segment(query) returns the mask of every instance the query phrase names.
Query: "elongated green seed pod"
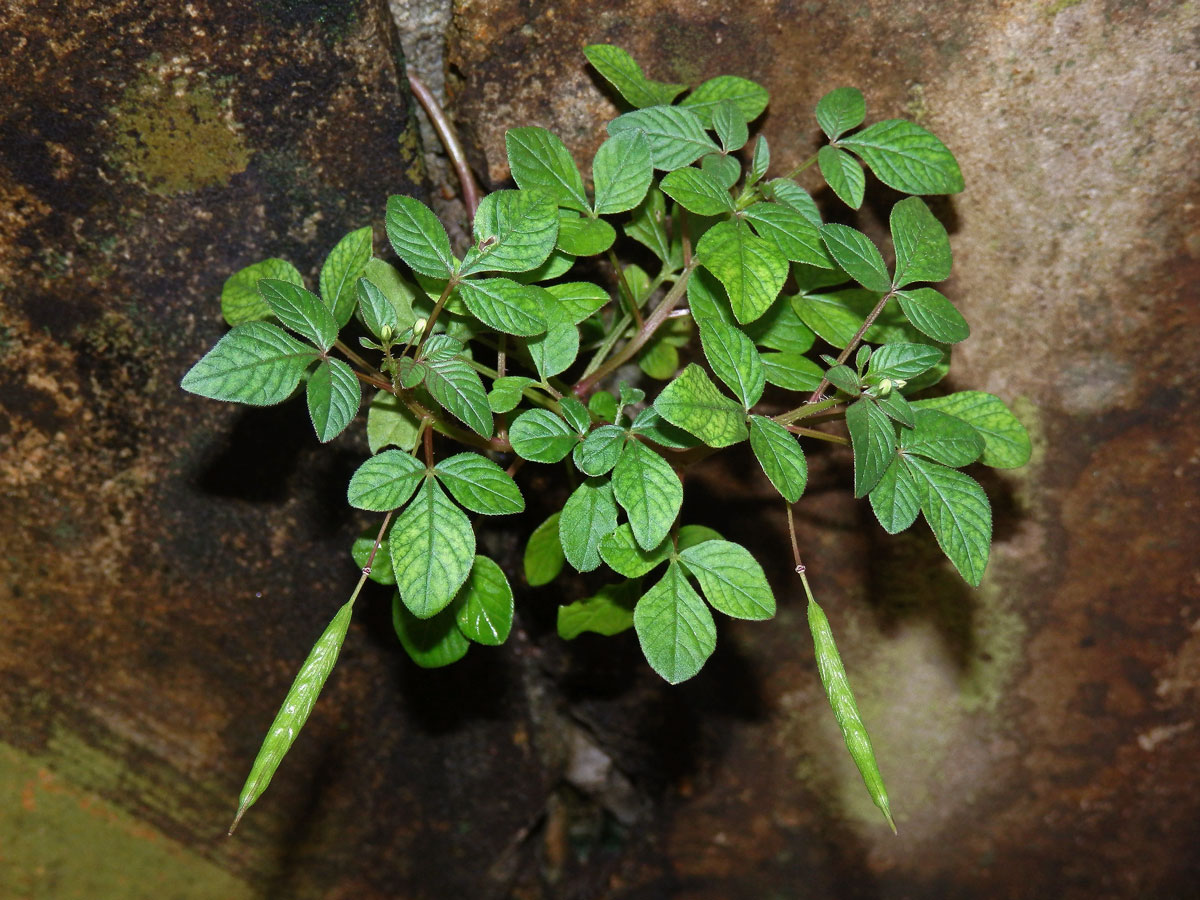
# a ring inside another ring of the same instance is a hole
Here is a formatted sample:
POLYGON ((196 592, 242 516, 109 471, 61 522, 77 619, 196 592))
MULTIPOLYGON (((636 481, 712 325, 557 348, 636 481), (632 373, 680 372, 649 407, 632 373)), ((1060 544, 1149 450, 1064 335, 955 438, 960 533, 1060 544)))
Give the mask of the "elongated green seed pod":
POLYGON ((813 597, 805 576, 801 573, 808 600, 807 616, 814 643, 819 674, 837 722, 840 727, 850 755, 857 767, 873 801, 883 814, 892 830, 896 831, 883 779, 878 766, 870 737, 862 720, 826 615, 813 597))
POLYGON ((336 661, 348 630, 354 602, 358 593, 357 589, 353 597, 342 606, 313 647, 297 675, 265 738, 241 792, 237 814, 229 830, 231 835, 245 813, 265 791, 279 765, 306 721, 336 661))

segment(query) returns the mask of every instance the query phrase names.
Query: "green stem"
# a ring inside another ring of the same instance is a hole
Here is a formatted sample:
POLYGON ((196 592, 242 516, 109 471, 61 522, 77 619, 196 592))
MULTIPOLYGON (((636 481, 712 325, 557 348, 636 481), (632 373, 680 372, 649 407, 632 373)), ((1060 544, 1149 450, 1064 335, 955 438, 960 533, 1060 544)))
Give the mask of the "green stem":
MULTIPOLYGON (((838 356, 835 362, 835 367, 844 364, 857 347, 865 334, 882 312, 887 303, 895 294, 895 287, 883 295, 851 340, 838 356)), ((814 403, 820 399, 824 390, 829 384, 828 380, 823 377, 817 388, 810 397, 809 402, 814 403)))
POLYGON ((817 402, 810 402, 782 414, 773 417, 773 421, 786 426, 805 418, 809 417, 832 407, 841 402, 839 398, 833 397, 817 402))
POLYGON ((458 282, 456 277, 452 277, 448 281, 443 291, 432 310, 427 320, 420 336, 413 356, 419 358, 421 350, 426 339, 433 331, 433 327, 438 317, 458 282))
POLYGON ((583 377, 586 378, 594 372, 604 361, 614 345, 632 323, 632 320, 628 313, 623 313, 620 318, 616 321, 593 356, 585 370, 583 377))
POLYGON ((813 429, 792 425, 784 427, 790 432, 798 435, 843 445, 850 445, 849 439, 839 435, 831 434, 813 429))
POLYGON ((789 180, 793 179, 812 165, 817 162, 818 157, 816 153, 814 155, 783 177, 789 180))
POLYGON ((607 252, 609 263, 617 275, 618 283, 618 296, 625 298, 625 312, 631 315, 639 328, 642 324, 641 312, 633 296, 632 290, 629 286, 623 270, 611 246, 607 252))

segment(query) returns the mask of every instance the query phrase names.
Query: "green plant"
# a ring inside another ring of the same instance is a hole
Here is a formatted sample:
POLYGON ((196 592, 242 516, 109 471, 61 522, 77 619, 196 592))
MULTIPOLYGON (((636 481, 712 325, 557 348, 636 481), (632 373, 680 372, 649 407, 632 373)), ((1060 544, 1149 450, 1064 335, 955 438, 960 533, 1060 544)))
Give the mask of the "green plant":
MULTIPOLYGON (((671 684, 695 676, 716 645, 712 610, 757 621, 775 614, 773 589, 749 550, 702 526, 679 524, 683 472, 720 448, 746 442, 789 511, 805 490, 808 464, 798 438, 851 445, 854 496, 867 499, 885 531, 900 533, 923 513, 942 549, 967 582, 979 584, 990 552, 990 502, 964 465, 1019 466, 1029 457, 1029 438, 1000 399, 977 390, 913 399, 946 375, 950 345, 967 337, 969 327, 950 301, 931 286, 950 274, 951 252, 946 230, 919 197, 902 199, 891 208, 892 267, 866 233, 823 221, 815 200, 792 179, 815 162, 834 195, 856 210, 864 202, 865 166, 895 191, 914 195, 958 192, 964 186, 956 161, 939 139, 914 124, 894 119, 867 125, 862 93, 842 87, 821 98, 815 115, 829 142, 788 176, 767 179, 771 153, 763 136, 749 146, 749 126, 767 107, 767 91, 745 78, 717 76, 675 101, 687 86, 650 81, 624 50, 593 44, 584 53, 632 109, 612 121, 591 165, 591 191, 562 141, 542 127, 513 128, 505 140, 515 188, 487 194, 474 212, 473 244, 459 256, 434 212, 412 197, 390 197, 385 231, 406 272, 373 255, 372 229, 355 230, 337 244, 320 270, 319 294, 307 291, 292 264, 272 258, 236 273, 224 285, 221 308, 232 329, 183 378, 184 389, 214 399, 260 405, 283 402, 303 383, 319 440, 331 441, 356 418, 363 384, 374 390, 365 426, 372 454, 349 481, 349 505, 385 514, 351 549, 363 576, 306 661, 272 727, 241 795, 238 820, 262 792, 304 722, 336 659, 357 597, 367 578, 395 587, 392 612, 400 643, 420 666, 442 666, 460 659, 472 644, 501 645, 513 624, 513 594, 501 566, 478 554, 471 518, 521 512, 525 501, 513 475, 526 463, 561 464, 565 503, 529 536, 523 565, 529 585, 546 585, 567 563, 580 572, 609 568, 620 579, 558 610, 562 637, 635 629, 648 663, 671 684), (618 258, 615 223, 658 262, 654 275, 618 258), (598 260, 580 276, 582 256, 598 260), (837 356, 813 352, 819 340, 837 356)), ((876 804, 893 823, 882 779, 823 612, 813 597, 792 529, 795 565, 806 595, 820 675, 853 757, 876 804)))

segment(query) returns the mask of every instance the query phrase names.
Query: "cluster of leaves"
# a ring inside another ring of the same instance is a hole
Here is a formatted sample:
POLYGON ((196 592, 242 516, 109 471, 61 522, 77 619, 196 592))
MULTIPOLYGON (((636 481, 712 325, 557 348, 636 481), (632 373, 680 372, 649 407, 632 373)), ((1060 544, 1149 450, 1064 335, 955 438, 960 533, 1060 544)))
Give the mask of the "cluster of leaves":
MULTIPOLYGON (((240 271, 225 284, 221 308, 232 329, 184 377, 183 388, 206 397, 255 405, 280 403, 304 383, 316 435, 331 441, 356 418, 364 384, 373 389, 366 423, 371 455, 349 481, 349 505, 387 514, 383 528, 364 533, 351 551, 367 578, 393 586, 394 627, 405 650, 423 667, 460 660, 472 643, 500 645, 513 625, 513 593, 503 569, 477 551, 472 517, 520 513, 526 504, 513 474, 525 463, 564 464, 564 504, 530 535, 523 564, 529 585, 547 585, 568 564, 580 573, 607 568, 618 579, 559 611, 561 636, 635 630, 648 663, 671 684, 695 676, 716 646, 715 611, 740 619, 770 619, 777 603, 761 567, 748 549, 703 526, 678 522, 684 494, 680 471, 718 449, 747 441, 763 472, 788 505, 801 499, 808 469, 799 437, 852 444, 855 496, 866 498, 886 531, 902 532, 922 513, 950 561, 971 585, 983 577, 991 540, 990 503, 966 465, 1018 466, 1029 456, 1028 437, 999 398, 974 390, 915 400, 948 371, 950 345, 967 338, 969 327, 951 302, 931 286, 951 273, 948 233, 919 196, 904 198, 891 211, 892 266, 866 233, 828 222, 794 176, 814 161, 835 195, 855 210, 863 203, 867 169, 895 191, 921 196, 962 190, 961 172, 949 150, 930 132, 899 118, 867 125, 862 93, 842 87, 820 99, 815 115, 829 142, 788 176, 769 178, 770 149, 761 135, 751 145, 749 124, 767 107, 767 91, 747 79, 720 75, 694 88, 649 80, 624 50, 596 44, 584 53, 631 109, 610 122, 585 178, 561 140, 543 127, 513 128, 505 140, 515 189, 489 193, 474 211, 473 244, 458 255, 433 211, 414 198, 393 195, 386 204, 385 233, 404 269, 374 256, 371 228, 351 232, 333 250, 320 271, 319 294, 308 291, 294 266, 274 258, 240 271), (617 259, 621 237, 648 249, 657 273, 617 259), (814 424, 844 419, 846 436, 814 424), (447 455, 435 431, 460 445, 447 455), (581 273, 610 273, 609 285, 581 273)), ((885 792, 824 616, 809 593, 810 615, 823 682, 872 795, 890 820, 885 792)), ((242 798, 242 813, 264 788, 324 681, 341 642, 325 634, 294 687, 306 701, 285 703, 242 798)), ((349 604, 330 627, 344 637, 349 604)))

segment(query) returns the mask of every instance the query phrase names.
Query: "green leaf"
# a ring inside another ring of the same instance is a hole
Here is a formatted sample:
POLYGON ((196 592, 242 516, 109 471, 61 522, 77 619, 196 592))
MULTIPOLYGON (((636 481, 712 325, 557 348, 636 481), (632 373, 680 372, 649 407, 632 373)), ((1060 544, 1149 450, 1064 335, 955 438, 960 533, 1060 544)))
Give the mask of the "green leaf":
POLYGON ((704 602, 689 584, 679 565, 672 563, 661 580, 638 600, 634 610, 634 625, 644 654, 651 667, 669 683, 676 684, 695 676, 715 648, 716 630, 712 616, 704 602))
POLYGON ((579 330, 571 320, 566 309, 556 304, 550 304, 545 309, 547 324, 546 333, 526 341, 526 347, 537 370, 544 380, 563 372, 575 362, 579 351, 579 330))
POLYGON ((852 442, 854 461, 854 496, 858 498, 865 497, 877 483, 896 452, 896 440, 895 429, 888 417, 869 399, 863 398, 847 407, 845 418, 852 442))
POLYGON ((712 127, 717 134, 723 149, 728 153, 738 150, 746 144, 749 138, 747 120, 736 103, 727 99, 718 102, 712 112, 712 127))
POLYGON ((555 134, 541 127, 522 127, 508 130, 505 136, 507 155, 513 179, 522 190, 540 189, 550 195, 559 206, 583 212, 589 210, 582 177, 567 148, 555 134))
POLYGON ((723 540, 722 535, 713 529, 699 525, 685 525, 680 528, 677 535, 676 544, 678 552, 681 552, 706 541, 715 540, 723 540))
POLYGON ((926 287, 895 292, 900 306, 909 321, 923 333, 942 343, 957 343, 967 338, 970 333, 969 325, 964 318, 948 299, 934 289, 926 287))
POLYGON ((820 366, 804 356, 789 352, 760 353, 760 359, 767 382, 785 389, 795 391, 811 391, 816 389, 820 383, 823 374, 820 366))
POLYGON ((606 252, 616 240, 616 232, 610 224, 602 219, 573 216, 567 215, 560 216, 557 245, 560 250, 575 256, 593 256, 606 252))
POLYGON ((303 287, 302 275, 290 262, 276 258, 270 258, 243 268, 229 277, 223 285, 221 296, 221 309, 226 322, 232 326, 268 318, 272 315, 272 310, 261 297, 258 290, 258 281, 262 279, 282 280, 303 287))
POLYGON ((260 294, 277 318, 283 325, 315 344, 323 351, 327 351, 337 339, 338 326, 330 312, 316 295, 291 282, 269 279, 261 279, 258 284, 260 294))
POLYGON ((866 111, 865 101, 861 92, 854 87, 841 87, 833 90, 823 96, 816 106, 816 117, 819 125, 830 140, 836 140, 845 132, 862 124, 865 119, 866 111))
POLYGON ((514 612, 513 592, 501 568, 488 557, 477 555, 469 576, 458 594, 456 620, 459 629, 466 638, 482 645, 499 646, 505 642, 511 630, 514 612))
POLYGON ((663 419, 695 436, 711 447, 726 447, 748 438, 744 410, 733 401, 723 396, 701 368, 693 362, 680 375, 663 389, 653 407, 663 419))
POLYGON ((559 512, 555 512, 532 532, 527 542, 523 557, 523 566, 526 579, 530 586, 540 586, 555 580, 562 568, 565 560, 559 536, 559 512))
POLYGON ((616 398, 608 391, 598 390, 589 398, 588 405, 590 413, 601 421, 611 424, 615 422, 618 409, 616 398))
POLYGON ((952 154, 939 139, 921 127, 905 120, 894 119, 878 122, 849 137, 841 139, 839 143, 859 155, 883 183, 899 191, 910 194, 943 194, 961 192, 964 185, 959 167, 952 154))
POLYGON ((603 476, 614 467, 620 457, 625 440, 625 430, 612 425, 603 425, 590 432, 581 443, 574 448, 573 457, 577 468, 587 476, 603 476))
POLYGON ((373 454, 388 446, 395 446, 409 452, 416 445, 418 434, 418 421, 398 397, 388 391, 379 391, 372 400, 368 410, 367 431, 369 448, 373 454))
POLYGON ((897 534, 911 526, 920 512, 920 493, 916 482, 898 454, 894 455, 879 481, 869 494, 870 505, 881 526, 890 534, 897 534))
POLYGON ((839 199, 855 210, 862 205, 865 193, 865 175, 859 162, 848 153, 835 147, 825 145, 818 150, 818 164, 823 178, 839 199))
POLYGON ((809 193, 793 181, 783 178, 774 179, 766 185, 765 193, 769 198, 792 208, 801 213, 810 223, 819 228, 822 223, 820 212, 815 202, 809 193))
POLYGON ((686 210, 702 216, 713 216, 734 212, 734 203, 729 191, 709 175, 698 169, 691 167, 684 167, 672 171, 665 175, 660 183, 661 190, 686 210))
POLYGON ((759 135, 756 140, 755 146, 752 158, 750 171, 748 175, 747 183, 752 185, 758 182, 765 176, 770 164, 770 153, 768 143, 764 136, 759 135))
POLYGON ((557 632, 563 640, 572 640, 582 633, 591 632, 606 636, 612 636, 628 630, 634 623, 633 610, 640 592, 640 581, 625 581, 618 584, 604 586, 592 597, 559 607, 557 617, 557 632))
POLYGON ((457 627, 455 609, 445 609, 429 618, 418 618, 404 605, 400 594, 396 592, 393 596, 393 627, 401 644, 415 664, 423 668, 438 668, 452 664, 463 658, 469 650, 468 640, 457 627))
POLYGON ((679 354, 677 348, 664 340, 660 333, 650 340, 638 354, 637 361, 639 366, 649 377, 661 380, 668 380, 679 370, 679 354))
MULTIPOLYGON (((386 535, 371 564, 370 579, 380 584, 391 586, 395 584, 395 577, 387 548, 386 535)), ((365 569, 371 556, 379 529, 373 526, 366 529, 354 540, 351 549, 351 555, 359 569, 365 569)))
POLYGON ((535 383, 533 379, 525 376, 504 376, 495 380, 488 394, 489 405, 493 413, 506 413, 516 408, 523 398, 523 390, 530 385, 535 383))
POLYGON ((705 597, 714 608, 734 618, 753 620, 764 620, 774 616, 776 609, 775 599, 762 568, 746 548, 738 544, 722 540, 710 540, 681 551, 680 558, 687 571, 697 578, 705 597))
POLYGON ((749 410, 761 397, 765 386, 765 377, 762 364, 752 342, 741 330, 717 320, 710 320, 699 327, 703 351, 713 371, 740 400, 745 410, 749 410))
POLYGON ((312 347, 296 340, 274 325, 256 321, 236 326, 221 338, 215 346, 185 374, 180 385, 184 390, 211 399, 262 406, 280 403, 293 393, 308 365, 319 356, 312 347))
POLYGON ((713 118, 722 101, 732 101, 746 122, 753 122, 765 109, 769 99, 768 92, 755 82, 737 76, 723 75, 705 81, 678 104, 692 111, 700 118, 706 128, 713 126, 713 118))
POLYGON ((432 477, 426 478, 414 498, 396 520, 389 539, 389 549, 399 591, 406 607, 418 618, 429 618, 448 606, 468 576, 476 548, 475 536, 467 516, 449 500, 432 477))
POLYGON ((409 454, 396 450, 387 450, 368 459, 357 469, 350 481, 347 496, 349 505, 355 508, 373 511, 385 512, 403 506, 412 495, 426 474, 426 469, 409 454))
POLYGON ((561 276, 571 269, 576 261, 575 257, 556 249, 555 248, 542 264, 528 271, 514 274, 514 279, 524 284, 534 284, 552 280, 561 276))
POLYGON ((459 275, 468 275, 483 271, 524 272, 535 268, 544 262, 555 247, 559 222, 557 206, 551 196, 539 190, 500 190, 487 195, 481 200, 475 215, 473 230, 476 245, 466 254, 459 275))
POLYGON ((431 396, 445 409, 482 437, 491 438, 493 428, 493 419, 487 399, 487 393, 479 376, 461 356, 445 356, 438 358, 429 357, 425 362, 426 371, 424 383, 431 396))
POLYGON ((816 660, 821 681, 851 757, 859 771, 870 796, 894 831, 895 827, 883 779, 879 769, 871 741, 860 714, 825 613, 809 594, 807 616, 814 643, 816 660))
POLYGON ((908 428, 912 428, 915 424, 914 410, 904 396, 898 391, 894 389, 884 395, 876 397, 876 403, 892 420, 900 423, 908 428))
POLYGON ((909 197, 897 203, 891 211, 890 226, 896 257, 893 285, 900 287, 919 281, 937 282, 946 279, 951 272, 952 256, 947 231, 919 197, 909 197))
POLYGON ((825 224, 820 229, 822 238, 835 262, 856 281, 869 291, 886 292, 891 288, 891 279, 879 250, 865 234, 850 227, 838 224, 825 224))
POLYGON ((515 482, 498 464, 476 452, 464 452, 438 462, 434 468, 434 473, 442 484, 461 505, 475 512, 488 515, 506 515, 522 512, 525 507, 524 500, 515 482))
POLYGON ((332 250, 322 266, 319 279, 319 287, 321 298, 332 314, 338 328, 344 327, 353 315, 355 303, 354 284, 363 273, 373 251, 373 231, 369 225, 344 236, 332 250))
POLYGON ((893 342, 878 348, 871 357, 868 374, 878 379, 912 379, 935 366, 943 358, 943 353, 935 347, 925 344, 902 342, 893 342))
POLYGON ((653 167, 649 140, 642 131, 634 130, 615 134, 602 143, 594 158, 592 169, 595 196, 594 207, 595 214, 607 214, 623 212, 637 207, 646 195, 653 178, 653 167))
POLYGON ((559 518, 559 537, 564 555, 574 568, 581 572, 592 571, 600 565, 599 545, 601 540, 616 528, 618 511, 610 481, 590 477, 578 486, 565 503, 559 518))
POLYGON ((525 285, 506 278, 469 279, 458 284, 456 292, 471 313, 488 327, 502 333, 521 336, 529 336, 543 333, 547 330, 544 312, 543 289, 534 286, 525 285))
POLYGON ((364 277, 381 291, 383 295, 394 309, 400 331, 409 328, 416 319, 412 309, 412 302, 417 296, 418 289, 401 275, 397 268, 379 258, 371 258, 364 267, 364 277))
POLYGON ((586 407, 576 397, 568 395, 563 397, 559 402, 560 413, 576 431, 581 436, 587 433, 591 426, 591 418, 586 407))
POLYGON ((556 307, 562 321, 574 324, 584 321, 604 306, 611 298, 605 289, 591 282, 571 282, 547 286, 546 290, 553 299, 545 302, 556 307))
POLYGON ((1031 443, 1026 429, 997 396, 982 391, 963 391, 940 397, 912 402, 915 409, 933 409, 956 417, 972 426, 984 437, 985 445, 981 459, 982 464, 999 468, 1017 468, 1028 462, 1031 454, 1031 443))
POLYGON ((672 542, 666 537, 655 547, 648 550, 641 547, 634 536, 631 526, 627 523, 622 525, 601 540, 599 547, 600 554, 605 563, 616 572, 629 578, 634 578, 645 574, 669 558, 673 550, 672 542))
POLYGON ((391 244, 398 256, 416 272, 427 276, 444 278, 453 275, 457 266, 445 229, 431 210, 417 199, 401 195, 393 195, 388 198, 385 217, 385 229, 391 244))
POLYGON ((831 270, 835 266, 821 239, 819 230, 804 214, 789 206, 776 202, 758 202, 743 211, 742 216, 750 221, 758 235, 772 244, 780 254, 789 260, 831 270))
POLYGON ((682 505, 683 493, 682 483, 672 467, 656 452, 638 441, 630 441, 626 445, 613 471, 612 482, 614 497, 627 514, 635 537, 642 548, 649 550, 661 543, 671 529, 682 505))
POLYGON ((756 345, 793 354, 802 354, 811 349, 815 340, 815 333, 801 321, 794 308, 791 298, 781 295, 767 312, 754 322, 744 328, 745 333, 756 345))
POLYGON ((866 316, 875 305, 882 294, 855 288, 823 294, 807 293, 793 299, 793 307, 805 325, 812 329, 818 336, 835 347, 842 348, 847 346, 865 320, 866 316))
POLYGON ((913 428, 901 430, 900 445, 904 453, 921 455, 948 466, 956 468, 968 465, 978 459, 985 446, 983 436, 973 427, 957 417, 931 409, 917 408, 914 412, 913 428))
POLYGON ((245 813, 265 791, 278 767, 305 723, 336 661, 348 630, 354 603, 353 599, 342 606, 316 642, 299 671, 281 707, 269 729, 240 794, 238 811, 230 829, 231 834, 245 813))
POLYGON ((667 221, 664 196, 657 188, 651 188, 642 202, 636 209, 630 222, 624 226, 625 234, 648 248, 663 262, 667 262, 678 255, 681 263, 681 252, 677 254, 673 248, 665 226, 667 221))
POLYGON ((700 170, 725 190, 730 190, 738 181, 742 173, 741 165, 735 157, 713 153, 702 157, 700 164, 700 170))
POLYGON ((701 443, 692 435, 664 420, 652 406, 644 409, 637 415, 630 428, 631 432, 657 445, 673 449, 685 449, 696 446, 701 443))
POLYGON ((991 507, 984 491, 974 479, 961 472, 915 456, 904 456, 904 463, 917 484, 921 499, 921 508, 943 551, 967 582, 975 587, 979 585, 989 557, 992 527, 991 507))
POLYGON ((688 165, 707 153, 718 150, 717 146, 708 135, 700 118, 691 110, 673 106, 658 105, 638 110, 619 116, 608 124, 607 129, 611 136, 627 131, 643 131, 649 142, 653 168, 669 171, 688 165))
POLYGON ((857 396, 863 391, 858 373, 851 367, 844 365, 832 366, 823 376, 835 387, 853 396, 857 396))
POLYGON ((318 438, 323 442, 328 442, 341 433, 355 416, 361 402, 361 391, 356 376, 347 364, 337 359, 328 359, 322 361, 310 377, 307 386, 307 401, 311 419, 318 438))
POLYGON ((696 255, 702 265, 720 280, 727 292, 733 312, 739 322, 745 323, 753 321, 763 314, 777 297, 788 274, 788 261, 768 242, 753 235, 747 227, 727 220, 711 226, 696 245, 696 255))
POLYGON ((514 452, 523 459, 545 463, 555 463, 566 457, 579 441, 579 437, 564 420, 545 409, 533 409, 523 413, 514 420, 509 431, 509 439, 514 452))
POLYGON ((396 309, 380 289, 365 277, 360 277, 356 284, 356 292, 359 306, 364 324, 373 335, 382 340, 384 328, 388 329, 391 336, 396 337, 403 331, 396 309))
POLYGON ((806 460, 797 438, 782 425, 767 418, 755 415, 750 419, 750 443, 756 458, 770 481, 788 503, 796 503, 806 488, 808 473, 806 460))
POLYGON ((675 84, 656 81, 646 78, 640 66, 625 50, 609 44, 595 44, 584 47, 583 53, 596 70, 633 106, 638 108, 668 104, 686 88, 687 84, 675 84))

